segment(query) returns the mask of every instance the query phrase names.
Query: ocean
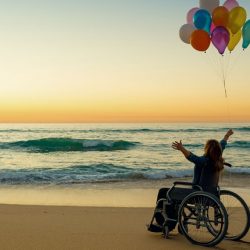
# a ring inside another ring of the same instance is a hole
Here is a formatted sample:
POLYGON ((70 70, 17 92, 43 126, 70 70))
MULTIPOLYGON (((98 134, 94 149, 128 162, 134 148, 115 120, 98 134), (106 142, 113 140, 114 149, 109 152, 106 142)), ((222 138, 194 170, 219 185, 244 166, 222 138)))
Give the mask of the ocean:
POLYGON ((197 124, 193 123, 187 124, 169 124, 0 124, 0 187, 9 186, 54 186, 58 187, 63 186, 85 185, 96 183, 105 183, 146 180, 153 180, 193 176, 193 164, 187 161, 180 152, 176 151, 171 148, 172 141, 181 140, 187 149, 198 155, 202 155, 205 142, 209 139, 222 139, 228 128, 232 128, 235 133, 231 138, 224 153, 225 160, 233 165, 231 173, 250 174, 250 124, 237 123, 229 124, 221 124, 209 123, 197 124))

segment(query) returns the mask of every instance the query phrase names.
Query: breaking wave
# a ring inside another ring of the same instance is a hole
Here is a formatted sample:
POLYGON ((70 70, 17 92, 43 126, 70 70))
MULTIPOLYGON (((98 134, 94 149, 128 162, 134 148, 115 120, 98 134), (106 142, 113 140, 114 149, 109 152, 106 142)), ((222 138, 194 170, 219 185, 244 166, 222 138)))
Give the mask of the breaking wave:
POLYGON ((41 139, 31 140, 11 142, 5 143, 0 143, 0 148, 2 149, 25 150, 25 151, 42 153, 57 152, 83 151, 107 151, 124 150, 128 150, 133 147, 134 147, 139 143, 135 142, 131 142, 122 140, 108 140, 82 139, 60 138, 43 138, 41 139))

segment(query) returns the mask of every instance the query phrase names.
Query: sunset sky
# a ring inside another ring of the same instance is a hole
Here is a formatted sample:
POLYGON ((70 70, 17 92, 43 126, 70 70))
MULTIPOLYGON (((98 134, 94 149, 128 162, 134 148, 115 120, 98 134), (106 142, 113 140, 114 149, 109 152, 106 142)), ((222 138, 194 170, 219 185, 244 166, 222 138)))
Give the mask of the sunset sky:
MULTIPOLYGON (((225 55, 225 66, 229 65, 227 83, 228 99, 224 95, 223 84, 214 67, 220 70, 220 55, 211 47, 206 54, 197 52, 192 47, 181 42, 179 38, 179 29, 186 21, 186 13, 193 7, 199 6, 199 0, 55 0, 9 0, 0 2, 0 18, 0 122, 175 122, 182 121, 195 122, 199 121, 250 122, 250 47, 243 52, 240 45, 231 55, 225 55)), ((246 10, 250 19, 250 0, 238 0, 246 10)))

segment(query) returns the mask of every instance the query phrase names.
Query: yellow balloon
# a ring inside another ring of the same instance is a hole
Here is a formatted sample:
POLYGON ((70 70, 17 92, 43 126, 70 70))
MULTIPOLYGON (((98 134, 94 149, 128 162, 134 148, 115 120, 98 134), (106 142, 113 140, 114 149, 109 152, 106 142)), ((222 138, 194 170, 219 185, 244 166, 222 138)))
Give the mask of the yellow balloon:
POLYGON ((231 31, 234 35, 235 34, 242 28, 246 21, 247 15, 246 10, 242 7, 236 7, 232 9, 229 14, 229 20, 228 27, 231 31))
POLYGON ((231 53, 240 41, 242 36, 242 31, 240 30, 235 34, 234 34, 230 31, 229 30, 230 34, 230 40, 228 45, 228 49, 231 53))

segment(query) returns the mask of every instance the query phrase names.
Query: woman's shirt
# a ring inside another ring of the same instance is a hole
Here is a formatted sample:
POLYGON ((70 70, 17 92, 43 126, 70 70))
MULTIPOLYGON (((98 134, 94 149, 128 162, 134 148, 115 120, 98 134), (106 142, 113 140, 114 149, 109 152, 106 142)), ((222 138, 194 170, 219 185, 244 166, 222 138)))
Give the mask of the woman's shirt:
MULTIPOLYGON (((187 158, 187 159, 195 164, 194 171, 193 184, 198 185, 202 187, 204 191, 214 191, 217 187, 218 185, 220 172, 214 170, 214 165, 212 161, 212 160, 205 156, 196 156, 195 154, 191 153, 187 158)), ((221 140, 220 143, 222 148, 222 152, 225 148, 227 143, 225 140, 221 140)))

